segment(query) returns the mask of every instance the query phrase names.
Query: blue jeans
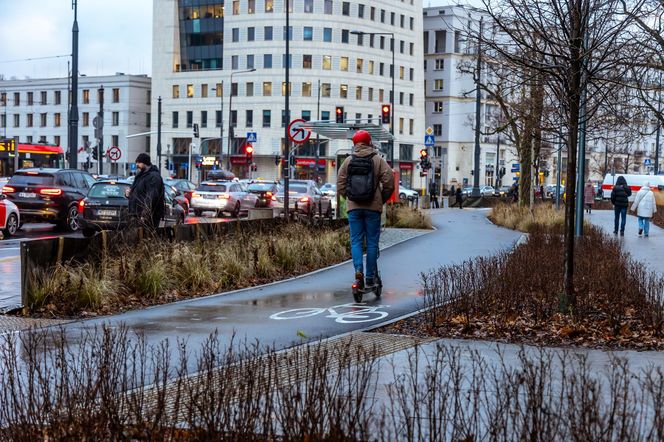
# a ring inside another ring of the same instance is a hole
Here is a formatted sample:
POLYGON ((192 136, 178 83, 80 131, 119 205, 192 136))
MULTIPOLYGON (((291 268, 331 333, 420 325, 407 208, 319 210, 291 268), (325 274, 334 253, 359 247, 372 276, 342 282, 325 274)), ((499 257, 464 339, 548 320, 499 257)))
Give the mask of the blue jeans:
POLYGON ((362 272, 368 278, 373 278, 377 270, 377 262, 379 246, 381 212, 364 209, 355 209, 348 213, 353 264, 356 272, 362 272), (363 244, 366 239, 366 244, 367 258, 366 273, 364 272, 363 257, 363 244))
POLYGON ((638 219, 639 230, 643 230, 644 235, 648 237, 649 233, 650 218, 642 217, 639 216, 638 219))
POLYGON ((614 206, 614 232, 618 232, 619 222, 620 217, 621 224, 620 231, 624 233, 626 221, 627 207, 614 206))

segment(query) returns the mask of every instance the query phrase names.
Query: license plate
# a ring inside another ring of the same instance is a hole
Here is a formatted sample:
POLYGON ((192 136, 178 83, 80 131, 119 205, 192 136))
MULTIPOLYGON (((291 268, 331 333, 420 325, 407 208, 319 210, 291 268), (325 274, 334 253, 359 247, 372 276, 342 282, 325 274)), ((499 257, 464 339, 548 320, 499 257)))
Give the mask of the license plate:
POLYGON ((115 210, 98 210, 97 213, 100 216, 117 216, 117 211, 115 210))
POLYGON ((204 195, 204 198, 207 199, 216 199, 216 195, 204 195))
POLYGON ((17 195, 21 198, 36 198, 36 193, 31 193, 21 192, 17 195))

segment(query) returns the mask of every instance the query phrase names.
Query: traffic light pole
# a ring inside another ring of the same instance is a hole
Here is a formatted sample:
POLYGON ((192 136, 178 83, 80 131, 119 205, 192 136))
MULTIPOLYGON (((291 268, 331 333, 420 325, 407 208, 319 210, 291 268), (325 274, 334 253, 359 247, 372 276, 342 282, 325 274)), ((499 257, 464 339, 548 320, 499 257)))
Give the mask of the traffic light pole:
POLYGON ((72 28, 72 59, 71 82, 71 105, 69 115, 69 138, 68 142, 69 154, 69 168, 73 169, 77 169, 78 143, 78 58, 78 35, 79 31, 77 19, 77 0, 72 0, 72 6, 74 10, 74 20, 72 28))
POLYGON ((97 146, 97 170, 99 176, 103 173, 103 128, 104 114, 103 110, 104 98, 104 89, 102 85, 98 90, 99 108, 98 117, 101 124, 98 130, 99 134, 97 146))
POLYGON ((476 92, 475 115, 475 126, 474 169, 472 197, 476 198, 481 196, 479 185, 480 181, 480 131, 481 109, 481 88, 480 90, 482 56, 481 47, 481 41, 483 22, 483 18, 481 16, 479 26, 479 34, 477 52, 476 81, 476 92))
POLYGON ((158 98, 157 127, 157 146, 158 168, 161 175, 162 169, 162 155, 161 132, 161 126, 162 104, 162 99, 160 95, 158 98))
MULTIPOLYGON (((285 109, 286 119, 289 120, 290 114, 289 100, 290 92, 290 85, 289 81, 290 69, 290 20, 289 13, 291 0, 286 0, 286 12, 286 31, 285 54, 286 60, 285 65, 285 89, 284 93, 285 97, 285 109)), ((288 121, 285 123, 284 140, 284 151, 285 163, 283 167, 284 189, 284 216, 285 220, 289 220, 289 189, 290 167, 290 159, 289 126, 288 121)))

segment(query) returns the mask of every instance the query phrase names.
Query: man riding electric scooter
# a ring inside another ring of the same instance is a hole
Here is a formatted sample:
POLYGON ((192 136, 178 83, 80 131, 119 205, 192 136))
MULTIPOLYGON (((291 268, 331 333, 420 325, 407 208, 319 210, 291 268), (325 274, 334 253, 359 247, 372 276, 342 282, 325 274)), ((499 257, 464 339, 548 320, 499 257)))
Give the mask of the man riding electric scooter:
POLYGON ((352 139, 354 145, 353 152, 343 163, 338 173, 337 184, 337 192, 346 198, 351 240, 351 251, 355 272, 355 281, 353 285, 353 292, 356 299, 361 299, 361 292, 377 291, 375 287, 383 287, 378 274, 377 267, 380 233, 381 215, 383 206, 393 193, 395 184, 392 170, 387 163, 373 146, 370 134, 364 130, 359 130, 354 135, 352 139), (366 240, 366 274, 363 262, 363 246, 366 240))

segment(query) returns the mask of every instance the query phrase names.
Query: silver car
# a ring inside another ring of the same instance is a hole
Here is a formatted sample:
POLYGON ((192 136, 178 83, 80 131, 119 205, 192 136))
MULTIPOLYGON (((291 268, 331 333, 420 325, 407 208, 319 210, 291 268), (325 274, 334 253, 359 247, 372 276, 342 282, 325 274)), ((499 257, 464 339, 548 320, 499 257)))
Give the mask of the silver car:
MULTIPOLYGON (((320 213, 322 216, 331 217, 332 213, 332 203, 331 198, 322 194, 313 181, 298 181, 289 183, 289 211, 294 211, 297 206, 297 212, 312 217, 320 213)), ((278 193, 272 197, 272 208, 284 208, 284 192, 283 188, 278 193)))
POLYGON ((240 213, 249 209, 257 206, 258 200, 257 196, 248 192, 246 188, 242 183, 236 182, 230 182, 208 181, 200 184, 192 194, 191 201, 191 206, 196 216, 201 216, 204 211, 214 211, 218 217, 225 213, 229 213, 232 217, 239 217, 240 213))

